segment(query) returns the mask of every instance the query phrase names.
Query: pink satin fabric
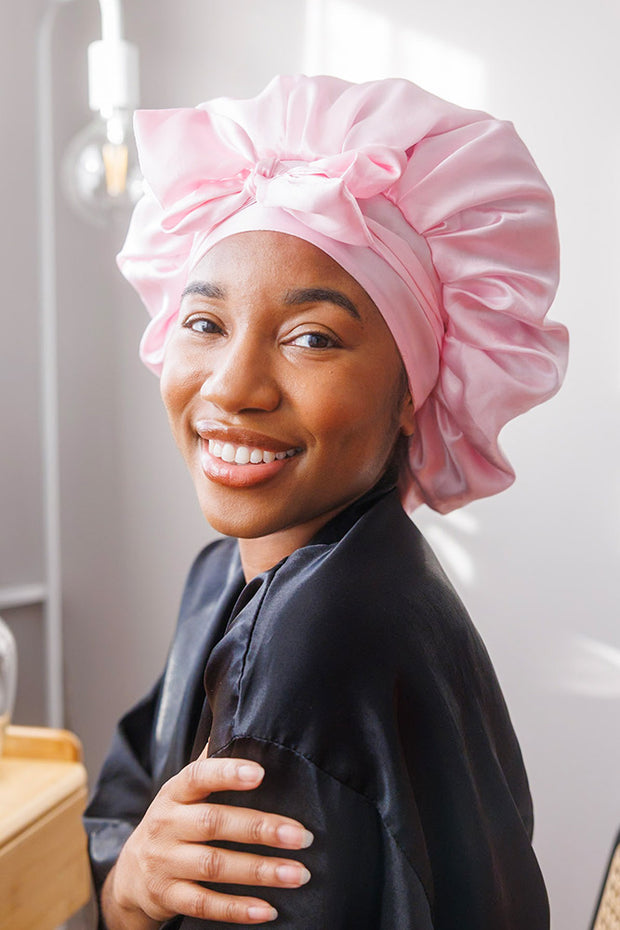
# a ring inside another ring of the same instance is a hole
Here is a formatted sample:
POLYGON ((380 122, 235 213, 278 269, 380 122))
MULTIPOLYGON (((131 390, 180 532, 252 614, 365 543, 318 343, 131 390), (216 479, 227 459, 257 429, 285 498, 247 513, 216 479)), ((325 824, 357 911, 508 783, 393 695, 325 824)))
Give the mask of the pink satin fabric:
POLYGON ((558 284, 558 242, 552 195, 512 124, 450 104, 401 79, 354 85, 335 78, 294 76, 275 78, 258 97, 248 100, 217 99, 196 108, 137 112, 134 123, 147 191, 135 210, 118 264, 153 316, 141 343, 141 357, 158 374, 189 271, 211 246, 225 237, 249 229, 274 229, 307 239, 330 255, 364 287, 390 326, 406 368, 417 412, 406 471, 401 477, 402 500, 409 512, 423 501, 443 513, 508 487, 515 475, 498 445, 498 433, 508 420, 556 393, 566 368, 568 337, 564 327, 544 320, 558 284))

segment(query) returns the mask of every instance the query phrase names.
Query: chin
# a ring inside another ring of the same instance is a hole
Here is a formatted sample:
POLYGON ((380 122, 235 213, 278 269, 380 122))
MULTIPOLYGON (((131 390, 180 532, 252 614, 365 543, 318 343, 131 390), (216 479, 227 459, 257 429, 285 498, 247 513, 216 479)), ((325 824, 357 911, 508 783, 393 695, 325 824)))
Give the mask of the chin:
POLYGON ((217 532, 227 536, 244 539, 259 538, 281 530, 283 521, 261 512, 261 508, 257 507, 255 502, 245 502, 239 498, 243 495, 237 491, 236 500, 220 503, 214 501, 212 495, 199 495, 199 502, 204 517, 211 527, 217 532))

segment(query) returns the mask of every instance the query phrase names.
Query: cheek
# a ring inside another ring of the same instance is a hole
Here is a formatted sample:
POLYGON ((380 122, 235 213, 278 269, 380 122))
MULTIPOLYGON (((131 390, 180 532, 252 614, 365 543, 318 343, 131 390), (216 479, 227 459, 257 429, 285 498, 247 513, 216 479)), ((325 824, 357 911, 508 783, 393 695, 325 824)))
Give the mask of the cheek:
POLYGON ((323 444, 327 453, 335 451, 344 459, 354 457, 359 469, 363 471, 365 462, 371 469, 381 465, 391 450, 398 432, 398 425, 394 412, 393 389, 384 383, 364 379, 352 391, 350 379, 345 379, 339 384, 332 383, 324 393, 320 401, 316 398, 309 411, 311 415, 311 430, 318 444, 323 444))
POLYGON ((160 379, 160 393, 170 421, 173 431, 178 427, 180 418, 192 399, 200 390, 200 380, 185 356, 181 353, 174 351, 172 344, 166 353, 160 379))
POLYGON ((168 367, 164 366, 160 378, 160 394, 171 423, 173 419, 180 402, 179 394, 180 394, 179 388, 175 378, 168 367))

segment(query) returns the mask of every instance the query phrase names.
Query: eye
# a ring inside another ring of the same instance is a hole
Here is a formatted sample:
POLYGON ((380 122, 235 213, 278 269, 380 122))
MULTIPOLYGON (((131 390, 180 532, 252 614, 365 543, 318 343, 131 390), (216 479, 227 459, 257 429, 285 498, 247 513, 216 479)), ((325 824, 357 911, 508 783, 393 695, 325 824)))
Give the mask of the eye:
POLYGON ((305 348, 316 349, 321 349, 334 348, 338 346, 338 342, 334 338, 323 332, 307 332, 299 335, 292 339, 290 344, 305 348))
POLYGON ((217 334, 222 332, 221 328, 214 320, 202 316, 190 318, 183 324, 185 328, 197 333, 212 334, 217 334))

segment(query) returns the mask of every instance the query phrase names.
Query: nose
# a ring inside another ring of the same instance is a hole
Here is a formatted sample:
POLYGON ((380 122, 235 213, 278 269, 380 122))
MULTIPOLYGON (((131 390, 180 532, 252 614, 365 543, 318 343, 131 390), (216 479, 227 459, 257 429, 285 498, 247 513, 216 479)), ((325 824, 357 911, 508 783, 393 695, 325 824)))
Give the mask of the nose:
POLYGON ((262 341, 254 336, 241 333, 226 342, 211 361, 212 365, 204 380, 200 389, 200 396, 227 413, 236 414, 245 411, 274 411, 281 403, 281 392, 275 372, 275 366, 272 354, 262 341))

